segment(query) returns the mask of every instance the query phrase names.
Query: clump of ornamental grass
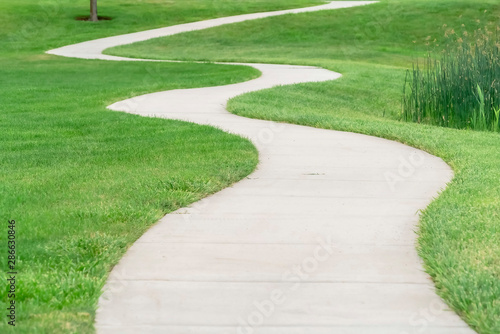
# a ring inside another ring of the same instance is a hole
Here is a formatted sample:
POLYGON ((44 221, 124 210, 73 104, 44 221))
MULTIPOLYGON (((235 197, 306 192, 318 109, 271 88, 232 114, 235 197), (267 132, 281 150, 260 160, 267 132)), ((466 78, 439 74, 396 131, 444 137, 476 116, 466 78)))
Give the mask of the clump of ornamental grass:
POLYGON ((499 122, 500 112, 500 44, 498 39, 499 27, 494 31, 485 28, 476 30, 472 35, 466 31, 456 34, 454 30, 447 30, 445 36, 449 38, 446 48, 438 53, 429 51, 428 57, 422 63, 416 60, 412 69, 407 71, 403 95, 402 112, 402 118, 407 121, 430 124, 453 128, 500 132, 499 122))

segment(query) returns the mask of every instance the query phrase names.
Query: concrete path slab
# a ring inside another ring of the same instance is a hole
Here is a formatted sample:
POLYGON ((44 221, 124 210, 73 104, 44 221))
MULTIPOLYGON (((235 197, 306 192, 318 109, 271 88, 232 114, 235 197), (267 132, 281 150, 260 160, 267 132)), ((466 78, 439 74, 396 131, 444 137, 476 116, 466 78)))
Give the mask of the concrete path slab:
MULTIPOLYGON (((136 268, 121 267, 121 274, 126 275, 129 280, 151 280, 201 282, 281 282, 285 273, 298 264, 296 259, 305 259, 316 254, 325 255, 321 265, 303 278, 302 282, 326 282, 339 283, 344 282, 359 283, 374 282, 428 284, 428 278, 422 270, 419 260, 414 251, 414 245, 396 245, 330 244, 328 249, 319 248, 315 243, 282 243, 278 244, 266 243, 257 244, 253 243, 159 243, 139 243, 127 252, 128 259, 151 269, 139 272, 136 268), (191 254, 197 254, 196 258, 191 254)), ((315 263, 304 263, 314 269, 315 263)))
MULTIPOLYGON (((447 334, 451 333, 458 334, 470 334, 469 328, 439 326, 441 327, 432 327, 424 325, 415 326, 415 330, 409 331, 404 327, 390 326, 392 327, 371 325, 369 326, 318 326, 314 327, 314 331, 311 331, 311 327, 297 326, 259 326, 258 330, 252 331, 247 330, 247 327, 242 326, 238 328, 239 333, 246 334, 254 333, 257 334, 303 334, 307 333, 322 334, 419 334, 423 333, 428 334, 447 334)), ((142 325, 140 326, 102 327, 106 333, 113 334, 130 334, 141 333, 160 334, 171 333, 194 334, 235 334, 233 326, 154 326, 142 325)))
MULTIPOLYGON (((228 333, 295 334, 403 334, 416 333, 439 334, 468 334, 474 332, 436 296, 431 280, 425 273, 415 250, 415 232, 418 221, 418 211, 426 207, 452 177, 452 171, 441 159, 399 143, 363 135, 243 118, 229 113, 224 109, 228 99, 244 93, 286 84, 335 80, 341 74, 314 67, 286 65, 244 64, 259 69, 263 75, 255 80, 227 86, 167 91, 141 96, 116 103, 108 108, 145 116, 175 119, 213 126, 251 139, 259 151, 260 162, 257 170, 244 180, 216 194, 166 216, 135 243, 112 272, 99 303, 96 324, 99 333, 169 333, 224 334, 228 333)), ((291 13, 343 8, 367 4, 372 2, 337 1, 325 5, 301 9, 243 15, 186 24, 81 43, 53 50, 48 53, 70 57, 115 60, 137 60, 101 54, 104 49, 157 37, 247 20, 291 13)))

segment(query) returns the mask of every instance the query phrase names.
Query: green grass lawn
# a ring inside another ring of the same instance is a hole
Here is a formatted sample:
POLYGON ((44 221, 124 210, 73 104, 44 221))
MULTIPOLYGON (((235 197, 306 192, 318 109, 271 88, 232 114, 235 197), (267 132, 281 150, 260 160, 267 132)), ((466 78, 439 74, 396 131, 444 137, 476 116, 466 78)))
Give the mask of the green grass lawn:
POLYGON ((401 102, 405 73, 415 58, 425 56, 429 50, 440 51, 447 40, 445 34, 452 35, 465 29, 471 32, 486 25, 500 26, 500 5, 497 0, 471 1, 449 0, 392 0, 365 7, 279 17, 241 23, 236 27, 230 26, 183 34, 111 49, 108 53, 117 55, 159 59, 265 62, 315 65, 343 73, 343 77, 337 81, 286 86, 247 94, 230 101, 229 109, 234 113, 242 116, 301 124, 330 129, 357 132, 396 140, 424 150, 443 158, 455 170, 455 177, 445 192, 423 212, 420 224, 418 249, 427 270, 434 280, 439 293, 454 310, 470 325, 481 334, 500 334, 500 134, 449 129, 401 122, 401 102))
POLYGON ((316 2, 307 0, 239 1, 222 0, 159 1, 103 0, 99 14, 114 17, 111 21, 92 23, 73 20, 75 16, 87 14, 89 1, 24 0, 19 2, 0 0, 0 218, 4 227, 0 232, 0 279, 5 282, 7 267, 7 221, 14 218, 17 223, 17 327, 8 326, 6 320, 7 284, 2 285, 0 333, 91 333, 97 300, 108 273, 130 244, 163 215, 221 189, 249 174, 257 164, 257 152, 249 141, 209 127, 168 120, 152 119, 106 110, 106 106, 117 101, 144 93, 170 89, 219 85, 247 80, 259 76, 258 71, 247 67, 206 64, 156 64, 70 59, 43 54, 45 50, 84 40, 234 14, 301 6, 316 2))

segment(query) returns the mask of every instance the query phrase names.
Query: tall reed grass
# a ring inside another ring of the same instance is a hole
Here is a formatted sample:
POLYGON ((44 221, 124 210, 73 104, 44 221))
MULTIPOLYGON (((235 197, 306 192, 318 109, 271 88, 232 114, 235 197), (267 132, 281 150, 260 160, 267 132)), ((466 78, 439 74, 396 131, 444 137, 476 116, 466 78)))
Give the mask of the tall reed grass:
POLYGON ((402 113, 402 118, 407 121, 431 124, 454 128, 479 130, 500 131, 499 125, 500 103, 500 44, 498 40, 499 27, 493 32, 486 28, 476 30, 472 35, 463 30, 459 36, 452 30, 446 32, 447 37, 451 36, 444 51, 438 52, 430 52, 427 58, 422 63, 416 60, 412 69, 407 71, 403 92, 402 113))

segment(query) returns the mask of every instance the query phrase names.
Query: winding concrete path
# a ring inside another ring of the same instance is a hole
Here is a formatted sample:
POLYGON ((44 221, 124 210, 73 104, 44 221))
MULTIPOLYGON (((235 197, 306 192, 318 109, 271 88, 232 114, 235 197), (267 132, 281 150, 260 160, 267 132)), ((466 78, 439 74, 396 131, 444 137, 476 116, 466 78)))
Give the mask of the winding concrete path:
MULTIPOLYGON (((136 242, 112 272, 100 301, 96 324, 99 333, 169 333, 224 334, 228 333, 297 334, 404 334, 415 333, 438 334, 459 334, 474 333, 435 295, 432 283, 423 270, 415 249, 415 231, 418 220, 417 210, 424 209, 452 177, 452 171, 442 160, 423 152, 392 141, 356 134, 244 118, 227 113, 225 104, 229 98, 248 92, 285 84, 332 80, 341 75, 320 68, 283 65, 245 64, 261 70, 262 76, 255 80, 227 86, 166 91, 142 96, 113 104, 110 109, 143 115, 175 119, 210 125, 250 138, 260 151, 260 163, 256 171, 244 180, 210 197, 167 215, 136 242)), ((275 15, 355 6, 370 3, 342 1, 310 8, 244 15, 193 23, 86 42, 48 51, 52 54, 72 57, 117 60, 130 60, 126 58, 102 55, 103 49, 156 37, 275 15)))

